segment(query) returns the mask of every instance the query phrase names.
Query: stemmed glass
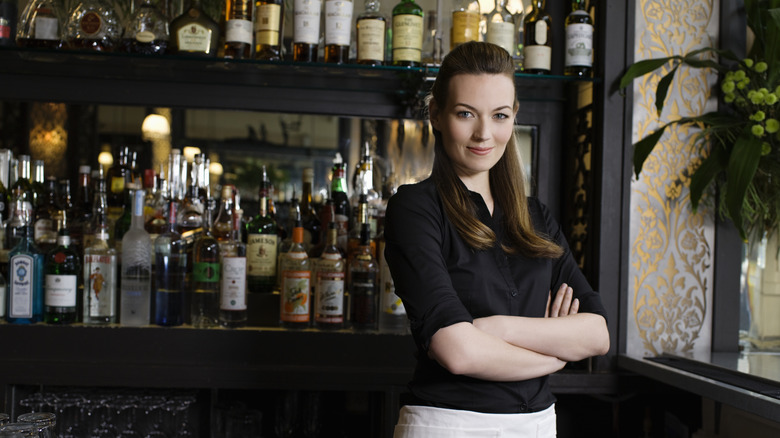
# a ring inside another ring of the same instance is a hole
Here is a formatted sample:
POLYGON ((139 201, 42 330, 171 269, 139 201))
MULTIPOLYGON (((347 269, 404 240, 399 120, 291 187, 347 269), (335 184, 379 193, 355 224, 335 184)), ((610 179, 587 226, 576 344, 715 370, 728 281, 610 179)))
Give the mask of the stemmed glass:
POLYGON ((298 391, 284 391, 278 398, 276 408, 274 429, 278 438, 288 438, 293 436, 295 432, 295 426, 297 422, 298 391))

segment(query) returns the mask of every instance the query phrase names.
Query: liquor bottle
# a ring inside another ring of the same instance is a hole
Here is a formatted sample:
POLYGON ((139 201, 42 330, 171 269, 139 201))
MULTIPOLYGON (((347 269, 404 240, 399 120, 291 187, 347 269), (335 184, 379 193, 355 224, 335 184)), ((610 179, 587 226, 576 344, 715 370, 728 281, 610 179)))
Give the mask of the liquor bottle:
POLYGON ((262 166, 262 177, 259 192, 260 198, 258 215, 246 225, 247 239, 247 277, 249 292, 271 293, 276 284, 277 262, 277 252, 279 240, 277 223, 269 214, 268 208, 269 200, 269 184, 265 166, 262 166))
POLYGON ((365 0, 365 11, 358 15, 356 23, 356 61, 358 64, 371 65, 383 65, 385 58, 387 23, 386 17, 379 12, 380 4, 380 0, 365 0))
POLYGON ((334 222, 329 222, 327 232, 326 245, 319 258, 314 259, 315 268, 314 307, 314 322, 316 327, 326 329, 338 329, 344 326, 344 303, 345 277, 346 265, 341 252, 337 246, 338 232, 338 225, 334 222))
POLYGON ((34 209, 33 222, 33 232, 36 245, 40 248, 43 253, 47 253, 57 245, 58 238, 57 221, 62 213, 56 203, 57 182, 55 177, 51 176, 46 179, 46 187, 44 192, 40 198, 40 205, 34 209))
POLYGON ((43 48, 56 49, 62 47, 63 35, 63 29, 65 21, 65 15, 60 4, 57 0, 33 0, 28 3, 21 13, 15 35, 16 39, 16 44, 21 47, 32 48, 43 48))
POLYGON ((115 241, 114 230, 116 222, 119 218, 123 214, 126 202, 126 195, 125 190, 127 183, 131 182, 131 171, 128 163, 129 155, 129 148, 125 147, 119 150, 119 159, 113 166, 109 168, 105 175, 108 206, 108 217, 110 224, 109 234, 112 247, 115 241))
POLYGON ((221 261, 222 267, 220 291, 219 322, 224 327, 232 328, 245 326, 247 322, 247 258, 246 245, 240 240, 240 236, 243 212, 236 209, 233 216, 233 231, 230 243, 220 246, 221 261))
POLYGON ((174 19, 170 24, 170 44, 168 52, 174 54, 183 54, 202 57, 217 57, 220 33, 218 24, 207 14, 202 9, 199 0, 195 0, 190 3, 190 7, 185 12, 174 19))
MULTIPOLYGON (((16 29, 17 21, 18 18, 16 0, 0 0, 0 46, 15 46, 16 29)), ((0 318, 3 318, 4 314, 0 314, 0 318)), ((3 302, 0 306, 4 306, 3 302)))
POLYGON ((145 201, 145 228, 153 241, 158 236, 168 229, 169 220, 167 219, 169 212, 169 202, 173 200, 168 198, 167 181, 164 179, 159 179, 159 186, 156 191, 154 198, 151 202, 145 201), (151 210, 150 214, 147 210, 151 210))
POLYGON ((34 242, 31 223, 32 219, 31 212, 24 207, 20 205, 15 214, 23 218, 24 224, 20 229, 19 240, 9 253, 9 280, 7 315, 6 320, 11 323, 26 324, 40 322, 43 317, 43 310, 44 256, 34 242))
POLYGON ((376 257, 376 246, 373 238, 375 234, 372 231, 373 227, 370 212, 370 207, 365 194, 361 194, 357 205, 355 209, 355 213, 348 237, 347 248, 347 255, 348 259, 351 259, 360 244, 362 225, 368 223, 370 243, 372 252, 376 257))
POLYGON ((442 36, 439 29, 438 18, 438 12, 435 10, 428 10, 426 13, 426 25, 424 31, 424 36, 422 50, 422 63, 426 65, 436 66, 440 65, 442 58, 442 36))
POLYGON ((71 49, 102 51, 112 51, 116 49, 122 33, 121 23, 114 8, 114 3, 97 0, 81 0, 70 13, 66 28, 66 38, 68 45, 71 49))
POLYGON ((379 314, 379 326, 380 330, 400 333, 404 333, 408 331, 408 321, 404 305, 402 301, 395 293, 394 283, 386 260, 384 254, 386 243, 382 229, 377 238, 377 252, 379 268, 379 301, 380 305, 379 314))
POLYGON ((255 58, 260 60, 269 61, 281 61, 283 56, 284 17, 285 13, 285 2, 282 0, 255 0, 255 23, 254 27, 255 37, 255 58))
POLYGON ((532 0, 532 12, 527 15, 524 20, 524 55, 523 66, 524 72, 532 74, 549 74, 551 70, 552 44, 552 33, 551 29, 552 19, 550 14, 546 11, 545 6, 546 0, 532 0))
POLYGON ((32 163, 32 175, 31 184, 33 195, 33 209, 36 209, 43 204, 45 191, 46 191, 46 179, 44 173, 44 160, 34 160, 32 163))
POLYGON ((75 198, 72 219, 69 226, 69 231, 72 245, 78 254, 83 254, 84 247, 83 242, 83 232, 85 227, 90 223, 92 215, 91 170, 90 166, 79 166, 79 183, 75 198))
POLYGON ((154 251, 154 289, 155 311, 154 321, 156 325, 167 326, 177 326, 184 324, 184 296, 186 292, 187 256, 185 244, 180 233, 176 229, 176 210, 177 202, 169 201, 168 211, 167 230, 161 234, 153 241, 154 251))
MULTIPOLYGON (((381 204, 381 194, 374 189, 373 158, 370 152, 370 146, 369 142, 364 142, 361 157, 356 167, 353 184, 354 191, 352 196, 353 214, 357 213, 357 206, 361 200, 361 195, 366 195, 367 210, 368 220, 371 225, 371 230, 372 236, 375 236, 377 231, 377 220, 381 204)), ((353 216, 352 228, 355 233, 359 233, 359 228, 354 225, 358 223, 357 216, 353 216)))
POLYGON ((565 51, 564 74, 570 76, 589 77, 592 75, 593 37, 594 30, 592 18, 586 9, 585 0, 572 0, 572 11, 567 17, 565 23, 565 38, 566 40, 565 51))
POLYGON ((116 322, 117 292, 118 283, 117 272, 118 259, 116 250, 109 246, 109 239, 105 185, 101 177, 95 196, 90 232, 92 237, 87 243, 85 239, 83 276, 84 294, 84 300, 83 323, 88 324, 107 324, 116 322))
POLYGON ((505 49, 509 54, 514 56, 515 52, 515 25, 513 16, 506 8, 506 0, 497 0, 494 8, 491 12, 487 14, 487 30, 485 38, 487 42, 495 44, 505 49))
POLYGON ((52 324, 68 324, 77 322, 78 316, 77 300, 79 288, 79 276, 81 272, 79 256, 70 244, 70 238, 65 220, 60 220, 58 227, 57 246, 47 253, 44 263, 45 276, 44 303, 45 322, 52 324))
POLYGON ((102 168, 98 170, 98 174, 94 181, 94 193, 92 205, 92 214, 89 224, 83 230, 83 242, 84 248, 91 246, 100 233, 104 232, 108 234, 108 245, 112 247, 111 240, 111 222, 109 219, 109 213, 107 189, 107 184, 105 179, 102 174, 102 168))
POLYGON ((514 51, 510 52, 513 56, 516 70, 520 71, 523 69, 524 53, 524 43, 525 39, 524 24, 526 13, 522 2, 520 6, 514 14, 513 18, 515 25, 515 36, 514 38, 515 42, 514 51))
POLYGON ((332 63, 343 64, 349 62, 349 55, 351 39, 351 31, 354 2, 351 0, 325 0, 325 48, 324 59, 326 63, 332 63))
MULTIPOLYGON (((26 226, 33 227, 33 195, 32 186, 30 180, 30 157, 26 155, 20 155, 17 161, 18 176, 11 186, 11 207, 10 218, 6 226, 6 244, 8 248, 14 247, 18 242, 26 226)), ((33 233, 30 238, 35 238, 33 233)), ((12 177, 14 172, 12 166, 12 177)))
POLYGON ((452 23, 450 41, 450 50, 466 42, 479 40, 480 8, 478 0, 454 0, 452 14, 452 23))
POLYGON ((334 214, 333 221, 337 224, 338 232, 337 246, 342 252, 346 253, 351 209, 346 178, 346 163, 340 160, 334 163, 331 187, 331 195, 334 205, 334 214))
POLYGON ((396 66, 408 66, 415 67, 421 65, 423 33, 423 9, 412 0, 402 0, 399 4, 394 7, 392 13, 393 17, 392 26, 392 64, 396 66))
POLYGON ((303 243, 305 248, 309 249, 318 245, 319 243, 322 231, 321 229, 322 225, 320 222, 319 217, 312 204, 312 189, 314 176, 312 167, 303 169, 302 187, 302 191, 300 207, 301 218, 304 230, 304 237, 303 243))
POLYGON ((311 274, 310 261, 303 244, 303 238, 304 230, 299 217, 295 222, 292 231, 292 243, 288 251, 283 253, 280 261, 281 271, 280 276, 281 280, 280 297, 280 314, 281 326, 289 328, 305 328, 309 326, 310 316, 310 300, 311 274))
POLYGON ((206 208, 204 216, 203 232, 195 243, 193 250, 194 258, 192 276, 192 290, 190 314, 192 325, 197 328, 207 328, 217 326, 219 315, 219 300, 221 268, 220 263, 220 249, 218 241, 211 232, 211 215, 210 210, 206 208))
POLYGON ((134 194, 136 191, 143 190, 135 183, 127 183, 125 190, 125 197, 126 199, 125 208, 121 216, 116 221, 114 225, 114 230, 113 234, 114 238, 114 246, 121 255, 122 253, 122 246, 124 242, 123 237, 131 229, 134 213, 132 207, 134 200, 134 194))
POLYGON ((254 0, 226 0, 225 5, 225 31, 224 58, 245 59, 252 58, 252 53, 254 48, 253 39, 253 18, 254 0))
POLYGON ((378 292, 378 266, 375 258, 372 253, 372 243, 370 227, 369 223, 361 223, 360 228, 360 239, 358 247, 349 261, 348 272, 348 285, 351 313, 351 323, 355 329, 374 329, 378 328, 379 297, 378 292))
POLYGON ((122 49, 127 52, 149 55, 161 55, 165 53, 167 48, 170 37, 169 32, 168 20, 161 10, 155 4, 152 0, 144 0, 139 7, 135 10, 125 26, 124 33, 122 37, 122 49))
POLYGON ((70 180, 66 179, 59 180, 58 187, 57 206, 60 211, 60 214, 67 216, 68 224, 73 220, 74 206, 70 180))
POLYGON ((234 209, 234 186, 226 184, 222 186, 220 207, 212 226, 212 231, 213 235, 220 244, 220 250, 223 246, 231 243, 233 239, 233 225, 235 212, 234 209))
POLYGON ((144 191, 140 189, 133 192, 132 213, 132 220, 131 227, 122 239, 121 262, 121 269, 120 324, 128 326, 140 326, 149 324, 150 317, 152 266, 151 262, 152 244, 149 235, 145 230, 143 224, 143 211, 144 191))
POLYGON ((322 0, 294 0, 293 47, 293 61, 298 62, 317 62, 320 34, 320 20, 322 5, 322 0))

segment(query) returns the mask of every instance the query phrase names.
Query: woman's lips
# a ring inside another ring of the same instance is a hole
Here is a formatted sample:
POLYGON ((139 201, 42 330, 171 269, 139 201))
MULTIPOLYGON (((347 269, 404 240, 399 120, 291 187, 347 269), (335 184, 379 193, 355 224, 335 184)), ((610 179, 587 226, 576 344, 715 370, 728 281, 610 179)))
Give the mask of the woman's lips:
POLYGON ((492 150, 494 148, 490 147, 481 148, 477 147, 468 147, 469 150, 473 153, 477 155, 485 155, 489 154, 492 150))

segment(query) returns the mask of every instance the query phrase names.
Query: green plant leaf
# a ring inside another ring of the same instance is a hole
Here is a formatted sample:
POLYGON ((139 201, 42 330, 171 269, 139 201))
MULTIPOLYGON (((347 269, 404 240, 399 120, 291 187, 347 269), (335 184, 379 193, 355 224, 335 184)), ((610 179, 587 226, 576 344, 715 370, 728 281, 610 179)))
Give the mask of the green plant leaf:
POLYGON ((655 104, 657 111, 657 115, 660 117, 669 88, 679 65, 676 65, 672 70, 659 81, 656 91, 656 99, 655 104))
POLYGON ((637 179, 642 169, 643 164, 658 142, 669 124, 666 124, 648 136, 634 144, 634 156, 633 158, 635 174, 637 179))
POLYGON ((768 84, 777 84, 777 77, 780 72, 780 8, 767 10, 766 36, 765 43, 765 59, 769 67, 768 74, 768 84))
POLYGON ((623 89, 631 84, 634 79, 645 75, 652 72, 666 64, 670 61, 682 59, 680 56, 672 56, 663 58, 651 59, 639 61, 631 65, 621 79, 619 88, 623 89))
POLYGON ((728 158, 723 147, 718 144, 713 144, 710 153, 694 172, 690 181, 690 193, 691 207, 694 213, 697 211, 699 202, 705 190, 715 176, 726 169, 728 158))
POLYGON ((746 193, 758 166, 761 155, 761 140, 752 134, 748 126, 737 139, 731 152, 727 170, 728 183, 725 194, 727 211, 738 230, 742 239, 746 239, 745 227, 742 216, 742 208, 746 193))

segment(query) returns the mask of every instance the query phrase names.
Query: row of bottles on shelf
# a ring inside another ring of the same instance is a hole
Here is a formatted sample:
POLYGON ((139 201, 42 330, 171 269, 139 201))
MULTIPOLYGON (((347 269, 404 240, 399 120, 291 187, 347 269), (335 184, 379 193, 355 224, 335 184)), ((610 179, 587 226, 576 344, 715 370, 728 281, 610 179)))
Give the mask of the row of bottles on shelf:
MULTIPOLYGON (((402 0, 393 8, 391 22, 379 11, 379 0, 365 0, 365 9, 353 19, 354 2, 349 0, 297 0, 293 2, 293 30, 290 57, 284 43, 285 5, 284 0, 226 0, 219 24, 200 7, 198 0, 193 0, 188 10, 176 17, 169 17, 151 0, 144 0, 123 24, 109 2, 82 0, 65 15, 57 0, 31 0, 18 18, 18 28, 14 34, 15 11, 3 1, 0 22, 0 44, 36 47, 84 49, 151 54, 176 53, 203 56, 278 61, 286 58, 298 62, 355 63, 373 65, 416 66, 439 63, 446 52, 436 11, 427 11, 428 22, 424 25, 425 10, 412 0, 402 0)), ((531 0, 531 10, 527 14, 522 0, 516 14, 506 9, 506 0, 497 0, 492 11, 482 14, 478 0, 452 0, 449 35, 450 49, 469 41, 488 41, 504 48, 515 57, 519 69, 536 74, 550 73, 553 53, 552 18, 546 10, 546 0, 531 0)), ((593 62, 593 21, 586 9, 586 0, 571 0, 571 11, 566 20, 566 42, 555 49, 565 52, 565 75, 590 76, 593 62)))
POLYGON ((93 178, 89 166, 80 167, 78 195, 73 203, 68 180, 43 179, 43 161, 35 160, 35 177, 31 178, 29 155, 11 158, 9 150, 0 151, 0 198, 9 202, 4 222, 7 292, 0 296, 0 316, 12 323, 68 323, 178 326, 186 323, 201 328, 218 326, 237 327, 247 325, 249 311, 268 313, 268 309, 249 309, 248 301, 268 305, 269 300, 248 300, 248 293, 278 298, 278 322, 285 327, 302 327, 406 330, 405 312, 383 258, 382 218, 384 205, 380 194, 373 189, 373 162, 367 143, 354 177, 355 196, 349 196, 345 163, 337 156, 332 169, 332 186, 327 200, 318 207, 312 201, 313 169, 304 169, 301 200, 293 196, 285 219, 276 215, 272 184, 264 167, 259 182, 259 213, 254 217, 244 215, 236 186, 223 184, 218 201, 211 196, 205 155, 195 155, 191 166, 176 149, 169 155, 167 172, 147 170, 142 179, 132 164, 129 148, 122 149, 119 161, 105 173, 99 169, 93 178), (12 169, 7 192, 3 184, 3 167, 12 169))

